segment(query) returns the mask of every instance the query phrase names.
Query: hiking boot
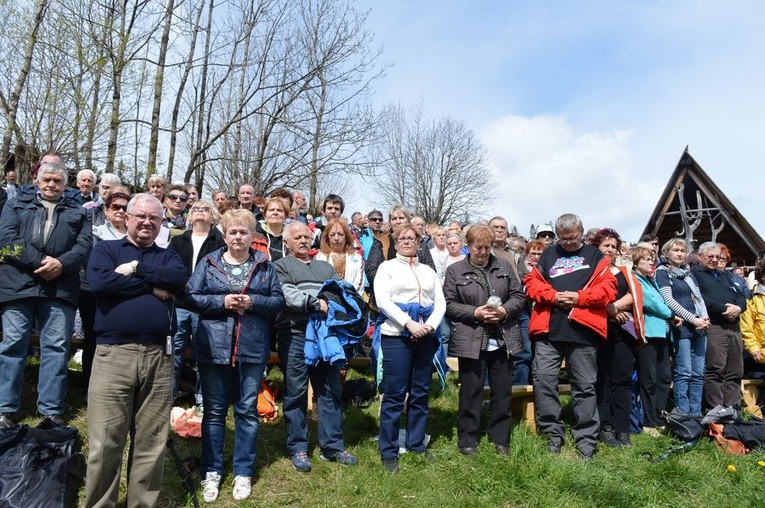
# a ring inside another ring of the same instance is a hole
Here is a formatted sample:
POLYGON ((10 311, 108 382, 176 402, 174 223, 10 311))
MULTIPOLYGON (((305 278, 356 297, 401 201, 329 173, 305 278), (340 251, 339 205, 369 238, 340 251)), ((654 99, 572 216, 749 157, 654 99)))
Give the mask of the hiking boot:
POLYGON ((461 447, 460 449, 460 453, 466 456, 476 456, 478 453, 477 448, 473 447, 461 447))
POLYGON ((579 458, 583 461, 588 461, 592 460, 596 452, 596 449, 592 448, 594 449, 580 450, 578 452, 579 458))
POLYGON ((211 471, 207 471, 205 478, 201 483, 203 490, 203 498, 205 502, 213 502, 217 500, 219 493, 219 489, 221 477, 217 472, 211 471))
POLYGON ((610 428, 606 428, 601 430, 598 436, 598 440, 603 443, 607 446, 611 448, 617 448, 621 446, 614 433, 610 428))
POLYGON ((628 448, 632 447, 632 445, 629 433, 625 432, 618 432, 620 433, 616 433, 616 438, 619 443, 622 447, 628 448))
POLYGON ((398 460, 397 456, 392 458, 385 458, 381 460, 385 469, 392 473, 396 473, 399 471, 398 460))
POLYGON ((321 452, 320 458, 325 461, 334 462, 338 463, 342 465, 356 465, 358 461, 356 457, 351 454, 346 450, 341 451, 335 451, 321 452))
POLYGON ((10 418, 9 414, 4 413, 0 413, 0 430, 3 430, 13 428, 17 426, 17 424, 10 418))
POLYGON ((49 414, 47 415, 40 415, 44 418, 43 419, 53 423, 58 426, 65 426, 65 421, 63 415, 57 414, 49 414))
POLYGON ((551 437, 548 443, 548 451, 551 453, 557 454, 561 452, 564 442, 563 438, 557 437, 551 437))
POLYGON ((252 491, 251 478, 246 476, 237 476, 234 478, 233 495, 233 500, 242 500, 246 499, 250 496, 252 491))
POLYGON ((495 445, 495 449, 498 455, 503 456, 508 456, 509 452, 509 447, 504 445, 495 445))
POLYGON ((295 470, 299 472, 311 472, 311 464, 309 460, 306 452, 299 452, 291 456, 292 465, 295 470))

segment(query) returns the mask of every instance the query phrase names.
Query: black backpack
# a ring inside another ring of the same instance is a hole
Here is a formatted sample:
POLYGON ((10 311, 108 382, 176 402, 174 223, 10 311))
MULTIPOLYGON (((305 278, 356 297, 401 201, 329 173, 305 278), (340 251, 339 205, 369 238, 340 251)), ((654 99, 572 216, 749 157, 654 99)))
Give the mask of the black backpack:
POLYGON ((702 418, 689 415, 677 407, 675 407, 668 414, 665 410, 662 414, 662 418, 667 422, 667 427, 670 434, 684 442, 689 442, 698 440, 704 433, 705 427, 701 422, 702 418))

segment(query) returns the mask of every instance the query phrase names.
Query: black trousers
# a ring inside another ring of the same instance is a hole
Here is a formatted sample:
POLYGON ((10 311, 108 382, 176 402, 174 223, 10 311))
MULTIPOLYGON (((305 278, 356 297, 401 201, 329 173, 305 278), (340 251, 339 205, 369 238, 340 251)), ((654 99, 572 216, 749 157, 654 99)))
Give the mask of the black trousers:
POLYGON ((711 325, 707 331, 707 341, 706 364, 703 389, 705 410, 711 409, 718 405, 740 408, 741 391, 740 384, 744 373, 743 362, 743 345, 738 322, 720 325, 711 325))
POLYGON ((457 426, 459 447, 477 447, 480 440, 480 422, 483 397, 484 381, 488 370, 490 393, 490 414, 487 432, 490 441, 496 445, 506 446, 509 441, 509 434, 511 423, 511 396, 512 388, 507 350, 503 348, 490 352, 481 352, 479 359, 458 358, 460 386, 457 426))
POLYGON ((656 427, 661 426, 665 423, 661 418, 661 412, 666 409, 672 376, 670 360, 669 340, 663 338, 659 339, 649 339, 647 344, 638 350, 638 386, 644 412, 644 425, 648 427, 656 427))
POLYGON ((91 291, 80 290, 79 295, 79 303, 78 307, 82 324, 84 337, 82 361, 82 365, 83 381, 86 392, 87 391, 91 374, 94 355, 96 348, 96 335, 94 329, 94 325, 96 309, 96 297, 91 291))
POLYGON ((618 433, 629 433, 630 409, 632 386, 632 376, 635 364, 635 354, 632 340, 626 340, 619 334, 615 334, 599 347, 597 356, 598 378, 596 384, 596 391, 601 429, 609 428, 618 433))

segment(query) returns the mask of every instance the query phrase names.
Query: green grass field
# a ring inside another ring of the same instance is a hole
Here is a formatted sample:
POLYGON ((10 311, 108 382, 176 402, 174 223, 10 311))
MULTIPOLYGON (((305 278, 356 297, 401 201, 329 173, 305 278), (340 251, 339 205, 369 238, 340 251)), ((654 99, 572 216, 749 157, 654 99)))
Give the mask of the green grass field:
MULTIPOLYGON (((738 457, 728 456, 707 440, 681 454, 654 465, 643 454, 660 455, 672 447, 673 441, 667 437, 633 436, 633 448, 625 450, 602 449, 589 463, 578 460, 570 433, 562 454, 553 456, 547 452, 545 441, 520 424, 512 430, 510 457, 498 457, 493 447, 483 442, 477 457, 464 457, 458 452, 455 426, 458 388, 453 374, 447 389, 441 394, 433 384, 428 432, 432 437, 430 448, 437 459, 434 463, 410 454, 402 455, 399 474, 389 474, 380 464, 376 441, 378 404, 362 410, 349 405, 346 409, 345 433, 347 448, 360 459, 356 467, 345 467, 321 461, 316 446, 316 423, 309 419, 313 471, 305 475, 294 471, 284 449, 285 434, 283 421, 261 425, 256 473, 251 499, 236 503, 230 498, 233 478, 230 473, 234 416, 229 416, 230 430, 226 447, 227 472, 217 503, 205 504, 198 493, 200 505, 216 506, 395 507, 618 507, 765 507, 765 452, 738 457)), ((70 424, 79 427, 87 455, 87 424, 80 372, 71 370, 67 412, 70 424)), ((165 466, 164 488, 159 503, 160 507, 193 506, 169 454, 165 466)), ((24 414, 34 415, 36 367, 33 363, 26 373, 24 414)), ((200 441, 173 436, 180 456, 200 456, 200 441)), ((564 418, 572 420, 567 397, 564 418)), ((31 416, 23 422, 35 426, 39 420, 31 416)), ((276 370, 269 376, 278 379, 281 374, 276 370)), ((199 486, 199 476, 196 472, 193 483, 199 486)), ((79 500, 84 501, 84 488, 79 500)))

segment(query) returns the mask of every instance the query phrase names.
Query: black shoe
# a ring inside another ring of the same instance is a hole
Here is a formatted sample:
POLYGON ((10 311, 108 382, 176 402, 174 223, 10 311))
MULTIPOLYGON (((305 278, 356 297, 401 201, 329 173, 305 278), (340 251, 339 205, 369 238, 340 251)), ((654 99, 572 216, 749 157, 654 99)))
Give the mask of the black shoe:
POLYGON ((585 461, 589 461, 592 460, 597 450, 593 449, 589 449, 587 450, 579 450, 578 454, 581 460, 585 461))
POLYGON ((509 452, 509 450, 508 446, 502 445, 495 445, 495 448, 498 455, 503 456, 508 456, 509 452))
POLYGON ((551 437, 548 443, 548 451, 555 454, 560 453, 562 448, 564 444, 564 440, 559 437, 551 437))
POLYGON ((427 449, 421 452, 412 452, 419 456, 424 458, 425 459, 430 462, 434 462, 436 459, 435 457, 430 450, 427 449))
POLYGON ((42 415, 44 419, 49 421, 59 426, 65 426, 65 421, 63 417, 63 415, 53 414, 49 414, 51 415, 42 415))
POLYGON ((461 447, 460 450, 461 453, 466 456, 476 456, 478 453, 477 448, 473 447, 461 447))
POLYGON ((392 473, 397 473, 399 470, 398 462, 398 458, 390 458, 386 459, 382 459, 383 467, 384 465, 385 469, 392 473))
POLYGON ((11 419, 8 414, 2 413, 0 413, 0 430, 3 430, 13 428, 17 426, 17 424, 11 420, 11 419))
POLYGON ((616 434, 616 438, 622 447, 628 448, 632 447, 632 445, 629 433, 623 432, 621 432, 616 434))
POLYGON ((613 431, 609 428, 600 431, 598 438, 599 441, 603 443, 607 446, 613 448, 618 448, 622 445, 617 439, 613 431))

